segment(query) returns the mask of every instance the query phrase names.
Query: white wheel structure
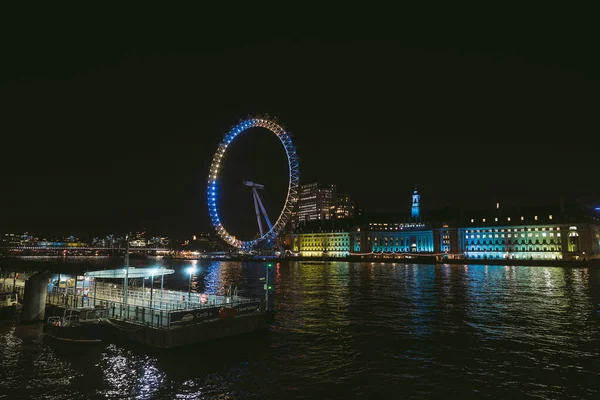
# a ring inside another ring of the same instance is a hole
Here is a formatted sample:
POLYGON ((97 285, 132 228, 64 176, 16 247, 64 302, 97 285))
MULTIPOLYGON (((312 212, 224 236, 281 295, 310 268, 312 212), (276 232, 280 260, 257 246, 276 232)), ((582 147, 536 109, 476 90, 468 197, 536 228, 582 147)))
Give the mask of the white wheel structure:
POLYGON ((225 136, 214 155, 208 178, 207 197, 208 209, 211 223, 220 237, 231 246, 242 249, 252 249, 261 244, 272 241, 278 237, 291 217, 292 210, 296 203, 298 198, 299 174, 299 166, 295 148, 289 135, 278 123, 268 118, 255 117, 243 120, 232 128, 225 136), (287 194, 285 204, 277 220, 267 232, 259 238, 254 240, 244 241, 238 239, 229 234, 223 225, 218 210, 219 167, 228 146, 238 135, 248 129, 254 127, 262 127, 274 133, 280 140, 285 150, 287 156, 289 175, 287 194))

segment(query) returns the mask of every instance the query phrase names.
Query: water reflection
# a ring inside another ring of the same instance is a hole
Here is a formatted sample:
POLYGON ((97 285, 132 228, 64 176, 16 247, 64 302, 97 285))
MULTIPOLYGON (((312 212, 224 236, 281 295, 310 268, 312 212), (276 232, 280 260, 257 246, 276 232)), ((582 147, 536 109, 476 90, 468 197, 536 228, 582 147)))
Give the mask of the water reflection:
POLYGON ((135 397, 141 399, 149 399, 164 387, 165 379, 165 373, 160 371, 157 367, 157 359, 153 357, 143 356, 112 344, 107 347, 100 360, 98 366, 103 373, 106 388, 98 391, 101 396, 111 398, 135 397))
MULTIPOLYGON (((429 265, 293 262, 276 264, 269 279, 276 284, 276 318, 269 332, 163 351, 154 350, 122 342, 73 350, 72 346, 59 346, 42 338, 39 327, 0 327, 0 398, 118 398, 165 399, 226 398, 233 399, 299 397, 309 398, 398 397, 398 388, 402 388, 402 397, 493 398, 519 397, 562 398, 595 398, 599 397, 600 271, 582 268, 469 265, 429 265)), ((197 261, 191 290, 224 295, 229 287, 237 287, 241 296, 263 296, 261 277, 265 276, 265 263, 213 262, 197 261)), ((189 261, 151 260, 152 264, 176 270, 165 282, 165 287, 187 290, 189 261)), ((145 266, 142 260, 135 260, 137 266, 145 266)))

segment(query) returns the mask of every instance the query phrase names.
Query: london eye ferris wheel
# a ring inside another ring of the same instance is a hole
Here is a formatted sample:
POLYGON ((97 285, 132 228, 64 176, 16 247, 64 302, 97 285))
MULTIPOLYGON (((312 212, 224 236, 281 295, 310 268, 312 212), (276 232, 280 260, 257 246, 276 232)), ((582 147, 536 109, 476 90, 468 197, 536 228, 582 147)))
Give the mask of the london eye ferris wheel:
POLYGON ((207 192, 207 203, 211 223, 218 235, 228 244, 239 249, 249 250, 273 241, 280 235, 290 218, 294 207, 298 199, 299 171, 298 157, 290 136, 278 122, 268 117, 253 117, 241 121, 228 132, 220 143, 213 157, 208 177, 207 192), (239 135, 249 129, 256 127, 262 127, 275 134, 282 144, 287 157, 288 169, 288 178, 287 193, 284 205, 275 223, 271 224, 260 198, 259 191, 264 185, 252 182, 244 181, 244 185, 252 187, 254 202, 260 234, 258 238, 246 241, 240 240, 228 233, 222 222, 219 212, 219 169, 223 158, 230 143, 239 135), (267 225, 267 229, 263 230, 260 215, 261 211, 267 225))

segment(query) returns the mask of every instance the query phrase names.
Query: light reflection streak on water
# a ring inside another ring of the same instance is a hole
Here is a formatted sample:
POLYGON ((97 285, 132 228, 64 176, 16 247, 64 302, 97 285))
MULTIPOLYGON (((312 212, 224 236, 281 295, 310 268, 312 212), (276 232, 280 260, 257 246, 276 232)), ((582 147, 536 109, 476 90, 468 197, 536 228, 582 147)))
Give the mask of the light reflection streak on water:
POLYGON ((107 347, 99 364, 104 374, 104 380, 108 387, 104 390, 100 391, 100 395, 111 398, 114 397, 120 398, 127 397, 133 397, 141 399, 148 399, 153 398, 153 395, 162 388, 165 380, 165 373, 158 370, 156 366, 157 360, 154 358, 146 356, 142 357, 136 354, 113 345, 107 347))

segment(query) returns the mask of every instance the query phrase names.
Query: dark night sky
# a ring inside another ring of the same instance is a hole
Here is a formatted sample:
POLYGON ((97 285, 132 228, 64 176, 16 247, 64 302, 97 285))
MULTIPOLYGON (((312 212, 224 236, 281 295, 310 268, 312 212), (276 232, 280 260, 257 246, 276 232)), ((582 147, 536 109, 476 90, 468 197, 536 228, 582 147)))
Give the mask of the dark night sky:
MULTIPOLYGON (((599 58, 584 41, 562 35, 525 36, 500 32, 493 36, 448 36, 442 27, 429 35, 407 35, 408 30, 347 29, 303 29, 285 25, 207 25, 207 17, 195 22, 156 17, 143 25, 125 17, 109 24, 81 20, 78 24, 29 22, 12 32, 3 49, 0 131, 2 135, 0 217, 0 232, 72 233, 82 235, 146 228, 153 233, 185 234, 209 230, 204 193, 208 167, 219 140, 238 119, 254 113, 275 115, 292 133, 301 161, 301 182, 335 183, 367 210, 407 210, 413 185, 420 186, 424 208, 445 206, 486 207, 498 202, 511 203, 557 202, 560 196, 587 201, 600 201, 598 154, 599 58)), ((280 199, 278 180, 285 178, 285 161, 275 139, 257 129, 233 143, 223 175, 230 183, 228 200, 223 206, 232 224, 247 224, 251 195, 233 183, 246 179, 269 183, 269 205, 275 209, 280 199)))

